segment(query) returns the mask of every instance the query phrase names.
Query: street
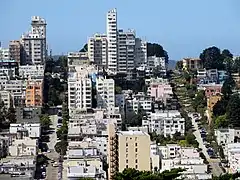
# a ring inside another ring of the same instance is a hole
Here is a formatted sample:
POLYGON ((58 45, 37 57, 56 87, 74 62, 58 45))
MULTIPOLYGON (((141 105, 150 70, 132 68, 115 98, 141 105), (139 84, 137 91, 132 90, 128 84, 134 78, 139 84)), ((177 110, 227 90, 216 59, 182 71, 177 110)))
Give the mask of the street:
POLYGON ((59 154, 56 152, 54 147, 57 141, 56 128, 57 130, 57 122, 58 118, 57 115, 53 115, 51 116, 50 116, 52 123, 51 127, 50 125, 51 133, 49 135, 49 142, 47 143, 48 147, 51 152, 47 154, 47 156, 50 160, 49 159, 49 163, 47 167, 47 175, 46 179, 49 180, 56 180, 63 179, 58 175, 62 174, 61 171, 62 171, 60 166, 58 167, 53 167, 51 161, 52 160, 56 161, 54 162, 59 162, 59 154), (59 173, 58 173, 59 171, 61 172, 59 173))
POLYGON ((199 144, 199 148, 203 149, 202 150, 203 155, 204 154, 212 169, 212 172, 214 176, 220 176, 223 172, 221 168, 219 166, 220 159, 219 158, 215 159, 210 158, 209 154, 207 153, 207 149, 203 142, 203 138, 202 140, 200 132, 198 125, 198 124, 195 120, 195 119, 192 114, 190 114, 191 120, 192 118, 192 123, 194 127, 195 130, 193 134, 195 135, 196 139, 197 140, 199 144))

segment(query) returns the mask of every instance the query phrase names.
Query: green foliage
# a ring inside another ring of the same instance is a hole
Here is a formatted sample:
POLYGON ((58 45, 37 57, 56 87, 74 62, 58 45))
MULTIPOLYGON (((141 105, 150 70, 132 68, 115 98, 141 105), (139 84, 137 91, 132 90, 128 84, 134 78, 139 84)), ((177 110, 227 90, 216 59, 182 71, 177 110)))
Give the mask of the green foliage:
POLYGON ((231 53, 228 49, 224 49, 222 52, 222 55, 224 59, 227 58, 233 58, 233 54, 231 54, 231 53))
POLYGON ((217 177, 215 176, 211 179, 213 180, 235 180, 240 177, 240 174, 238 173, 234 174, 224 174, 217 177))
POLYGON ((223 57, 221 53, 220 49, 214 46, 212 47, 210 47, 204 50, 200 55, 200 59, 202 60, 204 68, 209 69, 223 69, 224 65, 223 64, 223 57))
POLYGON ((164 57, 165 57, 165 60, 167 64, 168 62, 168 55, 166 51, 165 51, 161 45, 154 43, 147 43, 147 55, 149 56, 164 57))
POLYGON ((227 118, 226 119, 226 114, 219 116, 214 120, 214 124, 215 128, 224 128, 228 127, 228 123, 229 125, 227 118))
POLYGON ((223 98, 220 100, 214 105, 213 110, 213 115, 216 117, 223 115, 226 113, 226 108, 228 104, 228 101, 223 98))
POLYGON ((235 82, 230 75, 225 81, 222 87, 221 91, 223 95, 224 99, 228 100, 230 97, 232 93, 232 91, 235 87, 235 82))
POLYGON ((238 73, 240 73, 240 57, 237 57, 234 62, 233 65, 233 72, 238 73))
POLYGON ((191 76, 188 72, 184 72, 183 76, 185 80, 189 83, 190 83, 191 77, 191 76))
POLYGON ((189 133, 186 134, 185 139, 189 145, 191 145, 195 147, 196 148, 198 148, 199 144, 196 139, 196 138, 193 134, 189 132, 189 133))
POLYGON ((228 103, 226 117, 228 119, 229 123, 232 127, 240 127, 240 99, 239 94, 233 94, 230 98, 230 99, 228 103))
POLYGON ((165 171, 161 173, 153 173, 149 171, 139 171, 135 169, 129 168, 128 169, 124 169, 123 172, 118 172, 114 178, 116 180, 172 180, 180 176, 180 174, 178 173, 185 171, 182 169, 173 169, 170 171, 165 171))
POLYGON ((207 99, 206 99, 204 90, 200 90, 197 94, 192 104, 192 105, 195 110, 195 111, 199 112, 199 109, 204 108, 206 107, 207 103, 207 99))
POLYGON ((16 123, 17 119, 16 118, 16 112, 12 104, 11 104, 6 114, 6 120, 7 118, 9 122, 12 123, 16 123))
POLYGON ((37 156, 36 164, 39 165, 48 164, 48 158, 44 155, 42 154, 37 156))
POLYGON ((45 129, 49 129, 50 123, 51 125, 51 120, 47 114, 42 114, 44 115, 40 115, 40 123, 42 128, 45 129))
POLYGON ((66 155, 67 148, 68 144, 68 141, 66 140, 62 140, 58 142, 57 142, 54 148, 55 148, 55 151, 61 155, 66 155))
POLYGON ((183 68, 183 61, 177 61, 175 69, 178 70, 182 70, 183 68))
POLYGON ((119 86, 115 86, 115 94, 121 94, 122 92, 122 88, 119 86))
POLYGON ((190 117, 189 117, 187 112, 182 109, 180 109, 181 118, 182 116, 185 120, 185 130, 188 131, 191 129, 192 129, 192 122, 190 117))
POLYGON ((128 116, 126 118, 126 124, 128 124, 130 126, 141 126, 142 124, 142 120, 145 115, 146 117, 146 112, 144 111, 145 110, 139 109, 138 113, 136 114, 133 112, 132 114, 128 114, 128 116))
POLYGON ((224 152, 222 146, 217 147, 219 148, 219 156, 222 158, 220 159, 225 159, 225 158, 224 152))

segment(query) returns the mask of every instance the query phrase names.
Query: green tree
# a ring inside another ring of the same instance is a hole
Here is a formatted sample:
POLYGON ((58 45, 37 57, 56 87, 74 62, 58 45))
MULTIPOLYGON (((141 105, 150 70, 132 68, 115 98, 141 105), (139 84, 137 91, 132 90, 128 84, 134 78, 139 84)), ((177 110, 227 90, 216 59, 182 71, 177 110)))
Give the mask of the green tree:
POLYGON ((237 57, 234 62, 233 65, 233 71, 236 73, 240 73, 240 57, 237 57))
POLYGON ((216 128, 224 128, 228 127, 228 122, 226 117, 226 113, 225 115, 218 116, 214 121, 214 124, 216 128))
POLYGON ((55 151, 61 155, 66 155, 66 154, 68 143, 66 140, 62 140, 58 142, 57 142, 55 146, 55 151))
POLYGON ((121 87, 116 85, 115 88, 115 94, 121 94, 122 92, 122 88, 121 87))
POLYGON ((226 113, 226 108, 228 104, 228 101, 223 98, 220 100, 214 105, 213 110, 213 115, 216 117, 223 115, 226 113))
POLYGON ((238 173, 234 174, 223 174, 217 177, 215 176, 211 179, 213 180, 235 180, 240 177, 240 174, 238 173))
POLYGON ((185 171, 182 169, 173 169, 169 171, 165 171, 161 173, 153 173, 149 171, 139 171, 135 169, 129 168, 128 169, 124 169, 123 172, 117 172, 114 178, 116 180, 172 180, 180 176, 180 174, 178 173, 185 171))
POLYGON ((178 70, 182 70, 183 68, 183 61, 177 61, 175 69, 178 70))
POLYGON ((186 137, 185 138, 185 139, 189 145, 193 145, 196 149, 199 145, 199 143, 197 141, 195 136, 191 133, 187 133, 186 137))
POLYGON ((16 123, 17 119, 16 118, 16 112, 13 106, 13 104, 11 104, 6 114, 6 119, 8 119, 10 123, 16 123))
POLYGON ((232 75, 231 74, 234 70, 234 65, 233 67, 234 64, 233 59, 229 57, 227 57, 224 59, 225 69, 227 71, 228 75, 232 75))
POLYGON ((154 43, 147 43, 147 53, 148 57, 151 56, 161 57, 165 57, 165 62, 168 63, 168 55, 166 51, 165 51, 161 45, 154 43))
POLYGON ((207 104, 207 100, 205 96, 205 92, 204 90, 200 90, 199 93, 198 91, 192 104, 192 105, 195 111, 197 111, 201 108, 204 108, 207 104))
POLYGON ((230 98, 229 102, 228 103, 226 115, 227 120, 228 120, 230 125, 233 127, 240 127, 240 99, 239 94, 233 94, 230 98))
POLYGON ((235 87, 235 82, 230 75, 225 81, 223 84, 221 91, 225 99, 227 100, 229 99, 231 94, 232 94, 232 91, 235 87))
POLYGON ((223 57, 221 53, 220 49, 214 46, 212 47, 210 47, 204 50, 200 55, 200 59, 202 60, 204 68, 209 69, 223 69, 224 65, 223 64, 223 57))
POLYGON ((227 49, 225 49, 222 51, 222 55, 224 59, 227 58, 233 58, 233 54, 227 49))
POLYGON ((40 123, 42 128, 45 129, 49 129, 50 123, 51 125, 51 120, 48 115, 44 114, 42 115, 40 115, 40 123))

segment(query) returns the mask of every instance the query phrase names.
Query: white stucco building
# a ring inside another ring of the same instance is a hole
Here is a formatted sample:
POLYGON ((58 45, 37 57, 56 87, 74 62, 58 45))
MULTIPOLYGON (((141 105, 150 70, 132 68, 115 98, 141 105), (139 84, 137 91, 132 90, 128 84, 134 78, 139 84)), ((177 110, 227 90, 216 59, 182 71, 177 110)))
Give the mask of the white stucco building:
POLYGON ((107 30, 108 48, 108 63, 107 65, 109 70, 116 74, 117 70, 118 57, 117 40, 117 10, 115 9, 111 9, 113 10, 108 11, 107 16, 107 30))
POLYGON ((114 112, 115 102, 115 84, 113 79, 107 79, 102 77, 98 77, 96 80, 96 84, 97 98, 97 107, 100 108, 104 108, 108 110, 110 112, 114 112))
POLYGON ((14 123, 10 124, 10 130, 9 128, 10 133, 16 133, 20 131, 26 131, 28 136, 28 137, 33 138, 39 138, 41 134, 41 128, 40 123, 22 123, 24 124, 17 123, 14 123))

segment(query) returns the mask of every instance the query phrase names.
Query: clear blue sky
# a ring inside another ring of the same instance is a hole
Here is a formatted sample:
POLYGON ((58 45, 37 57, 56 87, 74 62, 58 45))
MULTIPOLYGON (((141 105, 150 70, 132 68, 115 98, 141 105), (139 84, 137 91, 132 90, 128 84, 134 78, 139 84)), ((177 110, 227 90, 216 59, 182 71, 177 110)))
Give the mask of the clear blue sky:
POLYGON ((0 39, 3 43, 3 46, 8 47, 8 40, 19 39, 22 33, 28 30, 30 25, 31 16, 36 15, 42 16, 46 19, 48 24, 47 28, 48 42, 54 54, 60 54, 78 50, 87 42, 87 38, 97 32, 104 33, 106 30, 106 20, 105 15, 108 10, 116 7, 118 12, 118 28, 132 28, 136 30, 138 36, 144 38, 151 42, 158 42, 168 51, 170 59, 178 60, 183 57, 198 56, 201 51, 206 47, 214 45, 223 48, 227 48, 235 55, 240 54, 240 0, 43 0, 39 1, 31 0, 0 0, 0 39))

